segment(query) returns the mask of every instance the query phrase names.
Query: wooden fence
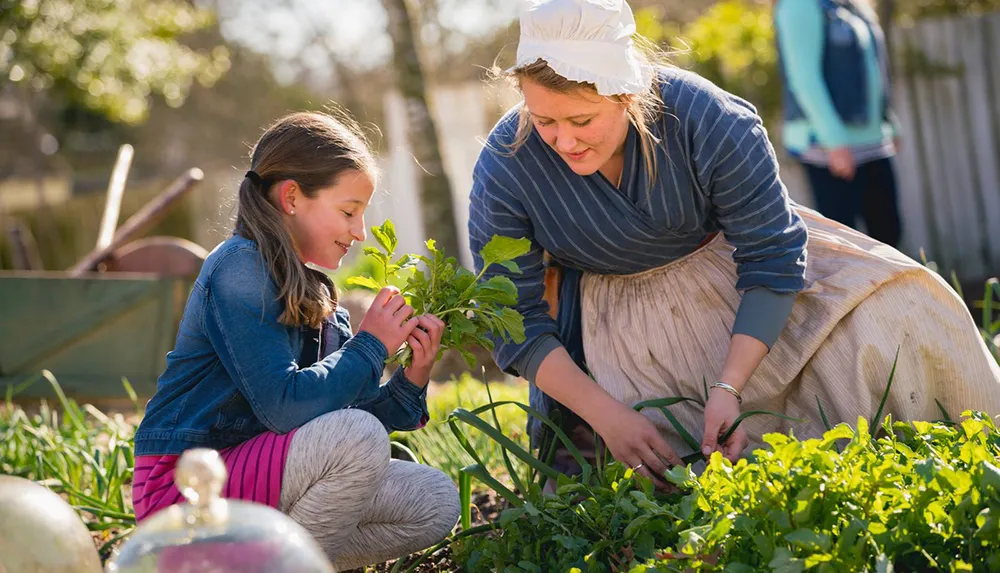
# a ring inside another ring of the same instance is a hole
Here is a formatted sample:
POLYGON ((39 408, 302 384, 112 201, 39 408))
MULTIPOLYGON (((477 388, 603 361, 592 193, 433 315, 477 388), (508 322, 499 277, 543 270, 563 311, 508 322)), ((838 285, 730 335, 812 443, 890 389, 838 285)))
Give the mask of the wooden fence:
POLYGON ((905 227, 903 250, 917 257, 921 249, 945 272, 955 271, 961 278, 975 279, 1000 273, 1000 13, 986 15, 924 20, 910 27, 895 28, 893 37, 896 68, 894 102, 904 130, 902 150, 898 158, 901 208, 905 227))

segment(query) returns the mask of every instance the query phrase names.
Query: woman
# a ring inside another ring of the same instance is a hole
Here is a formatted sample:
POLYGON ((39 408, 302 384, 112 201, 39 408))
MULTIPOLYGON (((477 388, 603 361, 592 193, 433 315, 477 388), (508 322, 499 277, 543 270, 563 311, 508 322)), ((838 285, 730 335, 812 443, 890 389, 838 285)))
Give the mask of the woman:
POLYGON ((700 396, 706 379, 711 389, 706 408, 680 404, 670 410, 699 441, 703 454, 718 451, 735 460, 749 443, 759 447, 764 432, 793 431, 800 439, 821 435, 817 398, 833 423, 874 414, 899 348, 899 361, 887 411, 900 420, 938 417, 935 398, 953 413, 969 407, 1000 413, 1000 374, 963 305, 942 280, 892 248, 789 202, 772 148, 754 107, 693 74, 654 63, 633 41, 634 21, 629 6, 620 0, 542 0, 522 12, 517 64, 508 72, 525 100, 496 124, 474 170, 469 227, 473 254, 495 234, 532 239, 532 251, 517 261, 522 274, 504 272, 517 284, 528 337, 522 345, 497 340, 494 355, 499 367, 532 381, 532 402, 544 412, 561 403, 572 412, 573 433, 585 444, 589 427, 598 432, 614 457, 648 476, 661 473, 690 451, 659 412, 638 414, 629 407, 643 399, 677 395, 700 396), (768 417, 749 418, 724 444, 718 441, 742 410, 769 409, 807 420, 800 423, 768 417), (546 254, 563 269, 556 310, 546 304, 546 254))
POLYGON ((785 93, 783 141, 789 153, 804 165, 818 212, 854 228, 859 218, 863 220, 868 235, 891 246, 898 245, 901 231, 893 157, 897 149, 899 125, 890 108, 890 82, 884 36, 873 9, 862 0, 778 0, 775 4, 775 26, 785 93))

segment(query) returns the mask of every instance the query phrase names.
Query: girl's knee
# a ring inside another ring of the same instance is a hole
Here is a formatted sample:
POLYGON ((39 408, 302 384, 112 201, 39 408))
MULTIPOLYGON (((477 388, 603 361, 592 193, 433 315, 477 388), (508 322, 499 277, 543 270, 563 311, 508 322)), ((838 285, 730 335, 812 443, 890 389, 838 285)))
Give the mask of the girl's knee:
POLYGON ((385 451, 387 455, 390 453, 389 436, 387 431, 381 421, 371 413, 362 410, 350 409, 339 411, 344 418, 345 436, 356 441, 359 446, 376 448, 385 451))
POLYGON ((344 409, 325 414, 312 421, 310 425, 316 424, 315 431, 320 432, 327 436, 336 438, 344 444, 349 444, 366 449, 373 449, 384 450, 389 455, 389 436, 384 426, 378 418, 366 411, 354 409, 344 409))
POLYGON ((373 415, 362 410, 346 409, 325 414, 313 420, 299 431, 313 444, 312 451, 319 459, 326 459, 331 469, 338 469, 346 463, 351 466, 364 467, 371 471, 384 472, 390 460, 390 442, 388 434, 381 422, 373 415))
POLYGON ((439 470, 428 467, 429 473, 425 489, 429 506, 432 507, 435 515, 434 524, 440 527, 439 533, 442 538, 448 535, 458 521, 460 513, 460 502, 457 487, 450 477, 439 470))

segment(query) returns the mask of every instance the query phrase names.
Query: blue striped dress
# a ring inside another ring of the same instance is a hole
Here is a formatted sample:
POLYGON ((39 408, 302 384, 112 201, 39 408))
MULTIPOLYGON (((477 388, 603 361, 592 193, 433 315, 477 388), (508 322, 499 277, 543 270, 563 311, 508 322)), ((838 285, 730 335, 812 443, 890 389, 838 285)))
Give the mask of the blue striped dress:
POLYGON ((626 142, 624 171, 619 189, 599 173, 580 177, 534 132, 513 156, 507 150, 514 139, 518 121, 518 108, 511 110, 495 125, 475 166, 469 220, 469 237, 477 273, 483 267, 478 252, 494 234, 532 240, 532 250, 517 261, 523 274, 517 275, 495 265, 485 275, 508 275, 519 289, 518 311, 525 317, 526 342, 518 344, 495 340, 494 359, 503 370, 520 375, 561 343, 583 367, 579 280, 583 273, 630 274, 660 267, 692 252, 709 233, 720 231, 733 246, 739 281, 732 287, 745 292, 739 314, 753 314, 754 299, 749 293, 785 293, 787 311, 759 337, 770 346, 787 320, 794 294, 804 288, 807 229, 794 210, 779 175, 776 155, 754 106, 692 73, 672 68, 661 70, 660 81, 665 114, 649 128, 660 141, 656 148, 656 179, 649 182, 638 133, 631 127, 626 142), (549 317, 544 295, 544 250, 564 268, 556 321, 549 317))

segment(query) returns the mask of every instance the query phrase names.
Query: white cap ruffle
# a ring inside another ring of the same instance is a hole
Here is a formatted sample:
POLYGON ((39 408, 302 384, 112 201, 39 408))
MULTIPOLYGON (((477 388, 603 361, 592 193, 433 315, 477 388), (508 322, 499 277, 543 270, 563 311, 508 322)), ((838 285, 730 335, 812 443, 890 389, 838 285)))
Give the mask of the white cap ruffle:
POLYGON ((557 73, 568 80, 593 84, 600 95, 637 94, 649 89, 653 76, 653 68, 637 50, 632 37, 636 31, 634 16, 628 4, 623 0, 527 0, 520 17, 520 38, 515 69, 530 65, 542 59, 557 73))

